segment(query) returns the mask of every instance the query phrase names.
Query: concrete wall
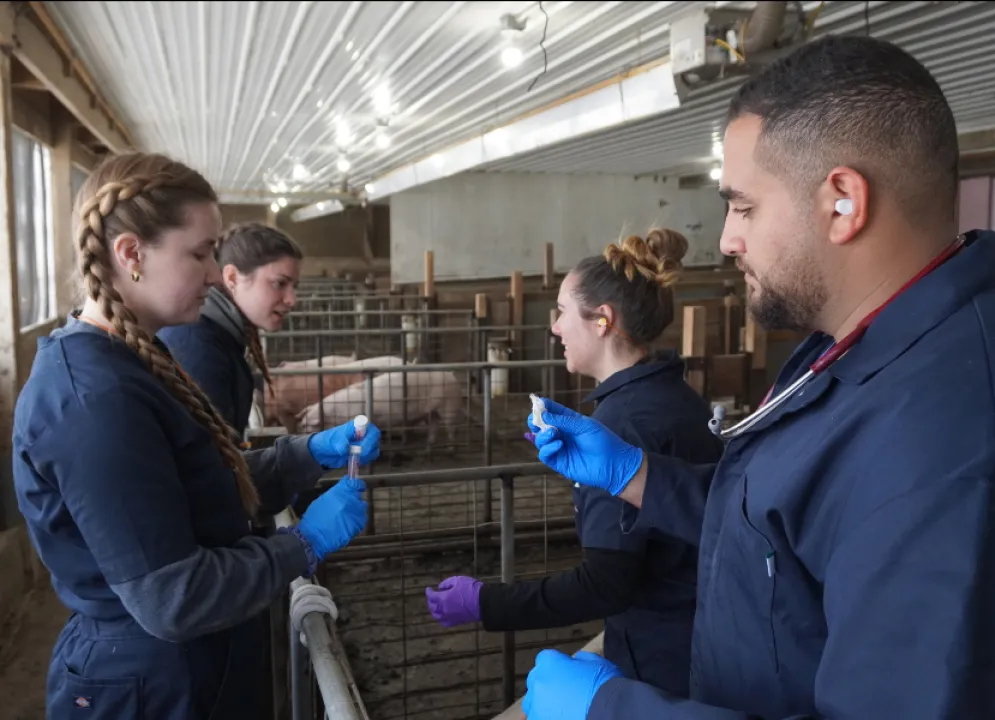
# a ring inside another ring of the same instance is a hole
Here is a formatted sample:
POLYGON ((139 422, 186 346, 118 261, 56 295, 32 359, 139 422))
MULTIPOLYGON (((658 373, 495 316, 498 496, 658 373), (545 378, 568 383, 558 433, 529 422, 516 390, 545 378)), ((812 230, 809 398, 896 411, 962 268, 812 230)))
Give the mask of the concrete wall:
POLYGON ((686 266, 720 264, 718 242, 726 209, 714 186, 685 191, 677 188, 677 178, 586 175, 465 173, 395 195, 391 199, 391 249, 392 281, 402 283, 422 280, 424 250, 433 250, 436 279, 503 277, 518 269, 528 274, 542 272, 544 243, 554 242, 556 271, 566 271, 584 256, 601 252, 608 243, 617 239, 623 230, 641 235, 654 224, 675 227, 687 236, 692 247, 685 260, 686 266))
MULTIPOLYGON (((387 260, 390 252, 390 208, 385 205, 374 205, 367 209, 352 207, 338 213, 296 223, 290 217, 293 208, 284 208, 276 217, 276 225, 289 234, 301 245, 306 257, 304 268, 305 274, 318 274, 323 270, 333 272, 342 268, 349 269, 358 260, 366 261, 365 235, 369 233, 371 250, 375 259, 387 260), (371 214, 368 227, 367 211, 371 214)), ((228 224, 247 221, 267 222, 268 207, 259 205, 223 205, 221 209, 224 223, 228 224)))

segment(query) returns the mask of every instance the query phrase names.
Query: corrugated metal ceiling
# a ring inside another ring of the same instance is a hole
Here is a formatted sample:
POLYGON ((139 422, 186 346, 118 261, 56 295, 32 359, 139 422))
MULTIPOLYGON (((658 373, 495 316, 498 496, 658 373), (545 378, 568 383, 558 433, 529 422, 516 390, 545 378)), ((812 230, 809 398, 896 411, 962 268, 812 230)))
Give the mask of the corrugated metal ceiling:
MULTIPOLYGON (((866 32, 868 25, 872 35, 897 43, 918 57, 935 75, 952 106, 961 132, 995 127, 995 74, 988 58, 995 31, 995 2, 828 2, 816 22, 816 34, 866 32)), ((681 109, 636 123, 570 141, 482 167, 491 171, 639 174, 704 172, 717 162, 712 155, 714 142, 721 139, 723 117, 730 97, 741 80, 728 80, 693 94, 681 109)), ((819 4, 805 3, 806 10, 819 4)))
MULTIPOLYGON (((535 2, 50 2, 46 4, 90 71, 145 149, 165 151, 201 169, 221 191, 319 191, 347 180, 354 188, 403 165, 528 113, 668 53, 668 22, 689 6, 686 2, 542 2, 549 19, 545 42, 549 68, 530 92, 527 87, 543 71, 543 13, 535 2), (508 12, 525 19, 523 64, 510 70, 501 66, 502 41, 499 18, 508 12), (390 137, 390 148, 377 147, 378 133, 390 137), (383 115, 390 115, 386 129, 377 125, 383 115), (343 157, 352 167, 341 171, 343 157)), ((816 26, 819 32, 863 32, 867 16, 873 34, 898 42, 921 58, 944 85, 963 130, 995 126, 995 75, 988 66, 988 47, 995 28, 995 2, 827 2, 816 26)), ((699 93, 678 111, 496 163, 486 169, 497 171, 605 172, 632 174, 706 168, 728 96, 739 81, 727 81, 699 93)))
POLYGON ((221 189, 260 189, 279 182, 305 190, 339 183, 346 175, 353 185, 530 111, 666 53, 668 21, 689 4, 666 2, 525 2, 48 2, 52 15, 145 149, 164 150, 198 167, 221 189), (527 22, 519 43, 525 56, 521 65, 508 71, 500 59, 504 47, 499 19, 503 13, 515 13, 527 22), (378 120, 387 107, 390 148, 377 147, 378 120), (543 70, 544 10, 549 16, 545 43, 549 68, 530 93, 528 86, 543 70), (338 168, 343 156, 351 163, 347 174, 338 168), (298 164, 310 177, 293 175, 298 164))

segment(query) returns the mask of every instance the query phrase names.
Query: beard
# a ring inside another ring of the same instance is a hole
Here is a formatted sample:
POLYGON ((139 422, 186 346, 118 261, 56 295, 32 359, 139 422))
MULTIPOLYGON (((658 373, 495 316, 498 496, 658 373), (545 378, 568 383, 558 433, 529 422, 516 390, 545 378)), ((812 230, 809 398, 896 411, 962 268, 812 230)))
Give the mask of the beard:
POLYGON ((827 300, 826 286, 820 274, 809 263, 799 263, 800 267, 796 271, 781 264, 777 278, 762 280, 751 274, 754 280, 759 286, 759 291, 748 285, 747 307, 754 320, 767 330, 781 330, 809 332, 815 328, 817 319, 827 300))

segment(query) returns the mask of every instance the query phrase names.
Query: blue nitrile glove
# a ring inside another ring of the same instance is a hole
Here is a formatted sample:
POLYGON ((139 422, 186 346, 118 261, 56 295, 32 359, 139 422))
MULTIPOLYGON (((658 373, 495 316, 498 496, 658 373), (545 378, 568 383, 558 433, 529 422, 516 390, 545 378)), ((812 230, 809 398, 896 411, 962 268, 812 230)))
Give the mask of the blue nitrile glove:
POLYGON ((522 703, 522 711, 529 720, 585 720, 595 695, 603 684, 611 679, 624 676, 617 666, 598 655, 582 651, 572 658, 556 650, 543 650, 537 655, 535 665, 527 677, 527 692, 522 703))
POLYGON ((311 546, 319 560, 348 544, 352 538, 365 528, 367 521, 367 504, 362 495, 366 485, 359 479, 345 477, 314 500, 308 507, 297 526, 298 530, 311 546))
POLYGON ((625 442, 598 421, 566 408, 548 399, 543 399, 546 408, 542 420, 551 427, 542 431, 535 425, 531 412, 528 417, 528 425, 535 434, 534 443, 539 450, 539 460, 558 473, 580 484, 600 488, 617 497, 642 465, 644 451, 625 442))
MULTIPOLYGON (((314 460, 327 469, 335 469, 345 467, 348 463, 349 444, 355 440, 355 432, 354 421, 350 420, 342 425, 310 435, 308 442, 308 447, 314 460)), ((362 449, 360 460, 360 465, 366 465, 376 460, 379 455, 380 430, 372 422, 367 425, 366 434, 360 444, 362 449)))

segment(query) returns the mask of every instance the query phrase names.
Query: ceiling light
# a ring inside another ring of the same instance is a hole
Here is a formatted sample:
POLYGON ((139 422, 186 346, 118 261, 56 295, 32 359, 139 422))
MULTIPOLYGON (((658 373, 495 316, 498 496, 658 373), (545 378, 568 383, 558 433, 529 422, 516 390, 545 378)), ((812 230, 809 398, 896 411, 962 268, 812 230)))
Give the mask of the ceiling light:
POLYGON ((444 158, 439 154, 434 154, 430 159, 433 164, 437 167, 441 167, 444 162, 444 158))
POLYGON ((351 129, 345 119, 337 121, 336 126, 336 138, 337 144, 341 147, 347 147, 353 142, 353 135, 351 129))
POLYGON ((276 192, 281 193, 286 192, 286 184, 282 181, 281 181, 277 183, 276 188, 276 192))
POLYGON ((277 202, 280 208, 281 207, 282 208, 287 206, 287 202, 286 198, 280 197, 277 202))
POLYGON ((275 213, 279 212, 280 208, 280 207, 277 202, 273 202, 270 206, 271 211, 275 213))
POLYGON ((375 192, 375 188, 374 184, 370 183, 367 183, 364 187, 366 193, 368 194, 372 194, 375 192))
POLYGON ((505 67, 509 68, 513 68, 521 64, 523 57, 523 52, 517 47, 511 46, 504 49, 501 54, 501 60, 505 67))
POLYGON ((712 154, 714 157, 721 158, 723 155, 723 144, 720 142, 714 142, 712 148, 712 154))
POLYGON ((318 108, 320 108, 323 106, 323 102, 322 100, 318 100, 316 104, 317 109, 318 108))
POLYGON ((304 181, 310 178, 310 174, 308 171, 303 165, 298 163, 294 167, 292 172, 292 176, 294 180, 299 181, 304 181))
POLYGON ((343 173, 347 172, 351 169, 351 164, 348 159, 343 157, 338 160, 337 165, 338 170, 343 173))
POLYGON ((359 52, 357 51, 355 51, 352 55, 352 60, 357 60, 359 56, 359 52))
POLYGON ((353 41, 349 41, 346 46, 346 48, 345 48, 347 52, 351 52, 353 48, 354 44, 353 41))
POLYGON ((385 84, 380 84, 373 92, 372 96, 374 108, 378 115, 386 115, 390 113, 391 109, 391 96, 389 87, 385 84))
POLYGON ((709 174, 710 179, 717 181, 721 179, 722 175, 722 168, 716 167, 711 170, 709 174))
POLYGON ((377 132, 375 139, 375 143, 378 148, 383 150, 389 148, 391 144, 390 138, 387 134, 382 132, 377 132))

